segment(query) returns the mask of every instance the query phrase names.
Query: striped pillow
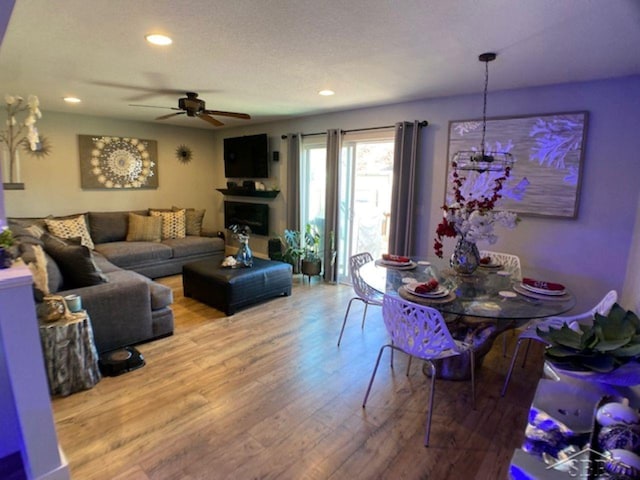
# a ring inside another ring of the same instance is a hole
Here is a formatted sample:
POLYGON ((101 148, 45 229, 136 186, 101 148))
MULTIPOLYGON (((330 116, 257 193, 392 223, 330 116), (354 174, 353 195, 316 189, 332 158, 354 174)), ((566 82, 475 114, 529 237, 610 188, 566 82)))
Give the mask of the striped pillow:
POLYGON ((128 231, 127 234, 126 241, 140 241, 161 242, 162 221, 160 217, 154 216, 143 216, 132 213, 129 213, 128 231))
POLYGON ((162 240, 168 239, 185 238, 186 236, 186 219, 185 210, 183 209, 178 211, 173 212, 150 210, 150 216, 159 217, 162 219, 162 240))

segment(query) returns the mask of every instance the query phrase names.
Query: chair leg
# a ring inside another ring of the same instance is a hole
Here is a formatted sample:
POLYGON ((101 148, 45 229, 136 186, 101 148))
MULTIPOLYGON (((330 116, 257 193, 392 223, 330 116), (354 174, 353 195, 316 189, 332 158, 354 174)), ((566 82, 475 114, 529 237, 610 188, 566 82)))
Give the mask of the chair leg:
POLYGON ((512 357, 506 378, 500 395, 504 398, 512 373, 519 351, 521 343, 524 339, 518 339, 512 357))
POLYGON ((524 367, 525 365, 529 350, 531 342, 531 340, 530 339, 526 339, 528 340, 524 355, 523 361, 521 366, 524 367))
MULTIPOLYGON (((347 310, 346 310, 341 329, 338 341, 337 346, 340 346, 340 344, 343 334, 348 316, 352 303, 355 300, 364 301, 362 298, 358 297, 354 297, 352 298, 351 298, 348 304, 347 310)), ((366 301, 365 304, 366 306, 366 301)))
MULTIPOLYGON (((368 397, 373 384, 374 379, 378 369, 381 358, 385 348, 390 347, 392 346, 390 345, 384 345, 380 349, 374 369, 371 378, 364 398, 362 407, 365 408, 368 397)), ((392 351, 393 353, 393 348, 392 351)))
POLYGON ((364 325, 365 323, 367 311, 368 306, 368 302, 366 301, 364 301, 365 306, 364 307, 363 317, 362 320, 361 329, 364 329, 364 325))
POLYGON ((427 417, 426 428, 424 442, 424 446, 427 447, 429 446, 429 440, 431 424, 433 408, 434 397, 435 389, 435 381, 437 374, 436 367, 432 361, 427 361, 430 367, 431 379, 431 389, 429 397, 429 401, 427 417))
POLYGON ((409 355, 407 367, 406 374, 407 378, 409 376, 410 370, 412 359, 413 357, 409 355))
POLYGON ((475 409, 475 355, 473 350, 469 350, 470 364, 471 372, 471 376, 472 398, 472 407, 474 411, 475 409))

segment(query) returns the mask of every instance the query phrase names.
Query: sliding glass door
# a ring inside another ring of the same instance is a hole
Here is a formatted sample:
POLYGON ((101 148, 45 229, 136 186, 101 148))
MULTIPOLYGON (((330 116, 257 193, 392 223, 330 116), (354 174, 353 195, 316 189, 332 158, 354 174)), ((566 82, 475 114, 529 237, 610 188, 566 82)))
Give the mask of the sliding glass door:
POLYGON ((346 133, 343 139, 340 167, 340 186, 339 211, 340 233, 338 240, 338 282, 349 282, 348 258, 357 253, 369 251, 375 259, 387 251, 388 242, 392 184, 394 143, 393 138, 393 131, 346 133))
MULTIPOLYGON (((336 241, 338 255, 336 263, 339 282, 350 282, 348 267, 349 257, 356 253, 368 251, 376 258, 387 251, 388 242, 392 184, 394 141, 394 133, 392 129, 349 133, 344 134, 340 161, 339 210, 339 234, 336 241)), ((326 141, 324 136, 316 136, 303 139, 301 166, 301 230, 308 223, 314 224, 319 228, 322 238, 324 231, 324 222, 326 171, 326 141)))

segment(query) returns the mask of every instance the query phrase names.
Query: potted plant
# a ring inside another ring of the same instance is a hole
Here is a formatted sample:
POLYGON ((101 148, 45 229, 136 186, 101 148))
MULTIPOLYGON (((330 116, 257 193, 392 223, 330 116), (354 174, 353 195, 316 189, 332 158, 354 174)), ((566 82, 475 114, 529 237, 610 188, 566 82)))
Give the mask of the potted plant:
POLYGON ((640 320, 634 312, 626 310, 616 303, 606 316, 596 313, 591 324, 580 323, 569 325, 565 324, 560 328, 549 328, 548 332, 537 328, 537 334, 549 344, 545 351, 545 358, 558 369, 568 375, 594 379, 601 382, 621 385, 632 384, 637 384, 640 380, 640 320))
POLYGON ((321 258, 319 254, 320 235, 316 226, 308 223, 305 227, 302 260, 302 273, 310 277, 314 275, 319 275, 321 270, 321 258))
POLYGON ((295 274, 300 272, 300 260, 305 250, 301 246, 301 235, 299 231, 295 230, 285 229, 284 234, 283 242, 285 246, 284 252, 282 254, 283 261, 291 264, 293 268, 293 273, 295 274))
POLYGON ((0 269, 7 268, 11 265, 11 258, 10 247, 12 247, 14 243, 13 236, 11 231, 8 227, 4 227, 0 233, 0 269))

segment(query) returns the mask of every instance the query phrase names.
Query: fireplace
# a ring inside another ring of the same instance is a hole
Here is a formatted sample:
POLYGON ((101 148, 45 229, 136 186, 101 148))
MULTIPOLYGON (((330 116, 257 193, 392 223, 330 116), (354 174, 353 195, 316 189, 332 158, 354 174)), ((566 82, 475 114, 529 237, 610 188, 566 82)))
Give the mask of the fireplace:
POLYGON ((225 227, 228 228, 233 224, 247 225, 251 230, 252 234, 269 236, 269 206, 265 204, 225 201, 224 206, 225 227))

